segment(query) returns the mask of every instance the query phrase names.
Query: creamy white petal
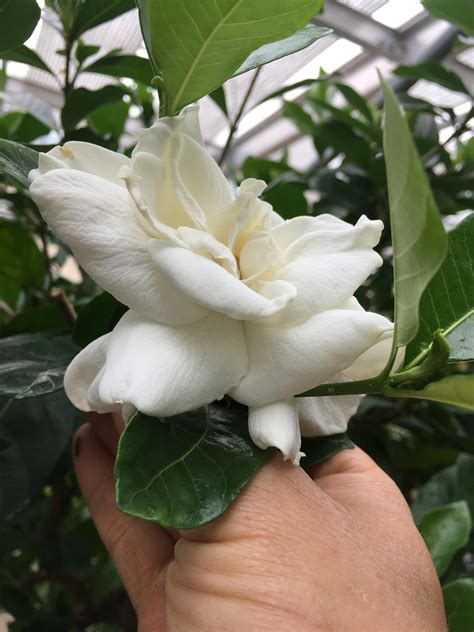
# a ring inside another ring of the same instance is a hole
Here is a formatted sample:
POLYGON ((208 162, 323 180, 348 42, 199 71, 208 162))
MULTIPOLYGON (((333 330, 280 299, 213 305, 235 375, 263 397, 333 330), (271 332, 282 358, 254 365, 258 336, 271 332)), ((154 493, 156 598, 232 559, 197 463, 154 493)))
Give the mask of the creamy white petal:
POLYGON ((119 177, 119 172, 123 166, 129 165, 131 161, 127 156, 90 143, 77 141, 69 141, 62 146, 58 146, 46 153, 40 153, 38 169, 31 171, 29 175, 31 182, 51 170, 58 169, 73 169, 98 176, 119 186, 123 187, 124 183, 119 177))
POLYGON ((107 334, 92 342, 79 353, 73 360, 67 368, 64 379, 64 387, 67 395, 73 404, 79 409, 86 412, 95 411, 101 413, 118 411, 122 406, 115 404, 104 404, 97 395, 97 379, 101 374, 105 361, 111 334, 107 334))
MULTIPOLYGON (((349 420, 355 413, 363 396, 361 395, 344 395, 342 396, 306 397, 297 399, 301 434, 309 437, 330 435, 345 432, 349 420)), ((332 382, 350 381, 343 378, 334 378, 332 382)))
POLYGON ((109 404, 119 403, 132 405, 141 412, 154 416, 169 416, 194 409, 223 397, 230 389, 238 384, 247 369, 247 356, 241 323, 220 314, 213 314, 191 325, 175 327, 162 325, 144 320, 130 310, 121 320, 113 331, 108 348, 104 373, 99 386, 100 399, 109 404))
POLYGON ((191 299, 210 309, 229 315, 233 318, 245 320, 254 320, 264 318, 281 311, 295 297, 295 290, 290 284, 283 282, 278 282, 274 287, 276 291, 270 300, 251 289, 217 263, 192 251, 161 240, 150 241, 150 254, 160 272, 173 282, 177 288, 191 299))
POLYGON ((139 130, 138 135, 138 142, 134 150, 133 154, 144 152, 150 153, 158 157, 162 154, 171 134, 174 133, 180 133, 189 136, 199 144, 204 147, 199 121, 199 105, 193 105, 186 108, 177 116, 167 117, 163 117, 159 119, 149 128, 139 130))
MULTIPOLYGON (((344 370, 344 374, 349 378, 353 380, 362 380, 377 376, 385 367, 389 359, 393 340, 393 325, 391 330, 386 332, 380 341, 359 356, 352 365, 344 370)), ((392 371, 397 370, 403 363, 405 352, 404 348, 398 350, 394 365, 392 371)))
POLYGON ((301 439, 297 406, 294 398, 287 400, 278 401, 259 407, 250 407, 249 412, 249 433, 255 444, 262 449, 270 447, 275 447, 281 451, 285 460, 289 458, 296 466, 304 454, 300 451, 301 439))
POLYGON ((204 316, 207 311, 179 292, 156 268, 148 252, 148 237, 138 223, 133 202, 125 189, 92 175, 73 170, 62 169, 49 172, 34 181, 30 188, 31 195, 41 211, 43 217, 60 238, 70 246, 78 262, 99 285, 129 307, 147 317, 161 322, 188 323, 204 316))
POLYGON ((249 359, 249 370, 240 384, 231 394, 237 400, 250 406, 257 406, 304 392, 330 380, 352 364, 363 352, 378 342, 387 330, 391 330, 392 324, 385 318, 373 313, 348 309, 334 309, 318 314, 298 325, 282 327, 266 326, 265 321, 244 323, 249 359))

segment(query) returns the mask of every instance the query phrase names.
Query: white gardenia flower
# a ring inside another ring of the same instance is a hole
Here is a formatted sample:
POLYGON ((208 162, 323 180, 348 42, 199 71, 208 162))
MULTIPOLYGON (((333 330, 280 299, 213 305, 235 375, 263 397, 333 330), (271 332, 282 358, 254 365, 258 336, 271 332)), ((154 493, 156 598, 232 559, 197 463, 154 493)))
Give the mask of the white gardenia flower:
POLYGON ((266 183, 252 179, 245 180, 236 193, 205 148, 200 134, 197 107, 190 107, 177 117, 160 119, 152 128, 141 131, 132 159, 88 143, 71 142, 40 155, 39 168, 30 173, 32 197, 48 224, 69 245, 81 266, 101 286, 130 308, 112 332, 89 344, 72 362, 65 375, 65 389, 72 402, 81 410, 106 412, 122 410, 126 416, 136 409, 151 416, 169 416, 200 407, 227 394, 249 407, 249 429, 254 442, 261 447, 276 446, 296 464, 300 457, 301 434, 312 436, 343 432, 361 397, 355 396, 297 399, 293 396, 325 382, 366 378, 376 375, 386 364, 394 326, 382 316, 364 311, 352 294, 383 261, 372 249, 378 243, 383 225, 364 216, 353 226, 330 215, 298 217, 284 222, 260 196, 266 183))

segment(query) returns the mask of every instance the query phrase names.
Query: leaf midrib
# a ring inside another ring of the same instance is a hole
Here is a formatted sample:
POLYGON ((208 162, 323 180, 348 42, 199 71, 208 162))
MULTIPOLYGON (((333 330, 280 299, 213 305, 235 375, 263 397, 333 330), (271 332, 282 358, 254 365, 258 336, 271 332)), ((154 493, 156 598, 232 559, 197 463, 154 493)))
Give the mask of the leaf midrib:
POLYGON ((203 43, 203 45, 187 72, 183 81, 171 105, 171 115, 175 112, 178 104, 184 92, 195 69, 199 63, 204 53, 215 34, 233 13, 237 7, 241 5, 243 0, 237 0, 233 7, 224 15, 222 15, 221 19, 215 26, 203 43))

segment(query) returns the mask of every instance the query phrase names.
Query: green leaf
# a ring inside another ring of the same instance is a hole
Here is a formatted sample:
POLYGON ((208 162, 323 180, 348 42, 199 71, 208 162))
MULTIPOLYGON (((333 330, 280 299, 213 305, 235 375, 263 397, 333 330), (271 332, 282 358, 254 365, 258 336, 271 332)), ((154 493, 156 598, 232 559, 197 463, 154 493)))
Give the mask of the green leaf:
POLYGON ((2 336, 12 336, 25 333, 30 333, 44 331, 65 331, 70 329, 70 325, 63 311, 56 302, 26 309, 20 312, 16 315, 7 323, 1 327, 2 336))
POLYGON ((28 290, 33 289, 41 289, 43 285, 44 273, 43 257, 35 243, 28 232, 24 230, 21 226, 10 221, 0 221, 0 298, 15 309, 18 298, 22 289, 28 290))
POLYGON ((40 9, 35 0, 0 0, 0 46, 2 50, 8 50, 16 47, 24 43, 31 35, 40 17, 40 9))
POLYGON ((469 35, 474 35, 474 8, 472 0, 422 0, 423 5, 434 17, 452 22, 458 26, 469 35))
POLYGON ((84 68, 82 72, 98 73, 119 78, 126 77, 147 85, 151 83, 153 76, 152 68, 149 60, 141 57, 130 55, 107 55, 97 60, 90 65, 84 68))
POLYGON ((126 12, 136 8, 134 0, 83 0, 78 13, 76 17, 70 33, 71 39, 76 39, 84 32, 108 21, 126 12))
POLYGON ((469 578, 465 577, 448 583, 443 588, 443 593, 448 624, 449 632, 472 632, 474 619, 474 578, 469 578))
POLYGON ((385 395, 393 397, 403 397, 429 400, 453 405, 470 410, 474 410, 474 375, 453 375, 429 384, 424 388, 419 390, 387 389, 383 391, 385 395))
POLYGON ((110 332, 115 326, 128 308, 122 304, 109 294, 105 292, 94 298, 78 312, 78 317, 74 327, 73 336, 73 342, 79 346, 84 347, 97 338, 110 332))
POLYGON ((48 66, 40 57, 37 53, 23 44, 7 51, 0 52, 0 59, 8 61, 13 61, 19 63, 23 63, 45 71, 50 74, 54 74, 48 66))
POLYGON ((350 86, 346 84, 338 83, 334 84, 344 97, 348 103, 350 105, 362 114, 370 124, 374 124, 374 119, 372 111, 367 102, 365 98, 363 97, 350 86))
POLYGON ((29 185, 28 174, 32 169, 38 168, 38 159, 39 153, 20 144, 6 140, 0 139, 0 170, 13 177, 27 189, 29 185))
POLYGON ((303 134, 307 135, 314 136, 316 132, 316 125, 312 117, 302 106, 295 102, 289 101, 285 101, 283 107, 283 116, 293 121, 294 123, 303 134))
POLYGON ((444 260, 447 252, 447 238, 425 173, 411 136, 407 121, 403 115, 392 90, 382 78, 385 107, 384 149, 387 172, 393 250, 395 313, 394 349, 405 346, 413 339, 417 332, 419 324, 419 302, 424 291, 444 260))
POLYGON ((474 212, 448 234, 449 245, 448 254, 445 261, 424 292, 420 304, 420 327, 416 336, 407 348, 406 361, 409 362, 427 349, 431 342, 435 330, 441 328, 448 333, 447 339, 451 349, 450 356, 452 360, 474 360, 474 339, 472 335, 474 311, 474 212))
POLYGON ((49 129, 57 129, 57 124, 50 105, 42 99, 32 94, 26 93, 12 93, 9 92, 5 93, 0 93, 0 96, 5 99, 11 104, 20 108, 21 110, 30 114, 35 118, 42 123, 49 129))
POLYGON ((227 118, 228 114, 225 92, 223 86, 220 86, 210 93, 209 96, 217 105, 222 111, 227 118))
POLYGON ((123 88, 118 86, 109 85, 95 91, 92 91, 85 88, 79 88, 72 91, 69 95, 62 111, 62 122, 65 130, 72 130, 78 123, 100 107, 106 104, 122 100, 127 91, 123 88))
POLYGON ((303 438, 301 450, 305 455, 301 461, 301 467, 307 468, 324 460, 345 449, 354 449, 354 444, 346 434, 337 434, 332 436, 312 438, 303 438))
POLYGON ((126 121, 127 121, 130 104, 123 101, 118 101, 101 106, 88 117, 88 121, 89 125, 94 132, 100 136, 106 139, 110 138, 118 140, 123 133, 126 121))
POLYGON ((402 65, 395 69, 394 73, 399 76, 417 79, 422 79, 428 81, 433 82, 450 90, 469 94, 469 92, 459 76, 451 70, 445 68, 438 63, 430 61, 414 65, 402 65))
POLYGON ((332 29, 330 29, 309 24, 291 36, 282 40, 270 43, 263 46, 254 51, 234 73, 234 77, 304 49, 311 45, 318 40, 332 33, 332 29))
POLYGON ((439 576, 443 575, 448 568, 456 552, 467 544, 471 530, 471 518, 468 506, 465 501, 458 501, 435 509, 425 515, 417 526, 429 550, 439 576))
POLYGON ((218 0, 203 4, 194 0, 182 0, 179 4, 172 0, 136 0, 139 8, 142 32, 151 62, 157 75, 161 76, 164 95, 167 102, 166 113, 172 115, 188 104, 213 91, 233 75, 253 51, 264 45, 289 37, 304 26, 322 6, 322 0, 258 0, 218 0))
POLYGON ((79 40, 76 47, 75 54, 77 61, 81 64, 89 57, 98 53, 101 47, 97 45, 90 45, 86 44, 81 40, 79 40))
POLYGON ((80 417, 68 400, 63 390, 59 392, 27 400, 14 400, 5 408, 0 420, 0 438, 3 446, 0 450, 0 515, 2 520, 9 518, 19 510, 38 493, 46 482, 52 470, 64 451, 75 427, 78 423, 80 417))
POLYGON ((71 342, 70 336, 58 336, 46 333, 38 333, 34 334, 25 334, 0 339, 0 397, 8 397, 18 399, 36 397, 56 391, 62 388, 64 372, 70 362, 79 349, 71 342))
POLYGON ((411 508, 416 522, 418 523, 430 512, 440 506, 449 504, 455 502, 465 500, 469 507, 472 519, 474 515, 474 456, 466 455, 461 455, 455 464, 443 469, 430 478, 427 483, 419 489, 411 508))
POLYGON ((238 405, 214 404, 208 407, 166 419, 153 418, 137 413, 127 426, 120 440, 115 470, 117 498, 118 507, 124 512, 144 519, 156 521, 169 528, 186 529, 197 527, 210 521, 223 513, 244 486, 261 466, 271 458, 275 451, 271 449, 264 451, 255 446, 248 433, 247 408, 238 405))

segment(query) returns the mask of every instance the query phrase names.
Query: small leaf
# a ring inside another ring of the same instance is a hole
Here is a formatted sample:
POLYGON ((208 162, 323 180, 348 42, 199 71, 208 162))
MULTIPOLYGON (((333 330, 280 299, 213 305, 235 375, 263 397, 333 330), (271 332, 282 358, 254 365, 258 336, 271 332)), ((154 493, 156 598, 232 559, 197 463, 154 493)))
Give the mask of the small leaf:
POLYGON ((447 238, 426 175, 412 139, 406 118, 402 114, 400 107, 392 90, 386 82, 382 80, 385 104, 384 150, 387 171, 393 251, 395 308, 395 319, 394 349, 407 345, 416 335, 419 324, 419 302, 424 291, 444 260, 447 252, 447 238))
POLYGON ((263 451, 254 445, 248 433, 247 408, 237 405, 214 404, 208 407, 166 419, 154 418, 137 413, 127 426, 120 440, 115 470, 117 498, 118 507, 126 513, 142 518, 159 522, 163 526, 178 529, 189 529, 205 524, 223 513, 244 486, 261 466, 269 460, 276 451, 270 449, 263 451))
POLYGON ((84 32, 108 21, 126 12, 136 8, 134 0, 82 0, 79 11, 74 21, 70 35, 71 39, 76 39, 84 32))
POLYGON ((450 582, 443 586, 443 593, 448 624, 449 632, 472 632, 474 619, 474 578, 466 577, 450 582))
POLYGON ((407 348, 406 361, 411 361, 426 350, 432 339, 432 332, 440 327, 447 333, 447 338, 451 348, 450 356, 452 360, 474 360, 474 339, 471 334, 473 325, 474 305, 474 277, 473 273, 474 263, 474 212, 448 234, 449 246, 448 254, 445 261, 424 292, 420 304, 420 327, 416 337, 407 348))
POLYGON ((28 174, 32 169, 38 168, 38 152, 17 143, 2 139, 0 139, 0 169, 7 174, 13 177, 27 189, 29 185, 28 174))
POLYGON ((105 292, 94 298, 78 312, 78 317, 75 324, 73 335, 73 342, 81 347, 85 347, 94 340, 110 332, 127 310, 128 308, 122 304, 109 294, 105 292))
POLYGON ((69 336, 57 336, 45 333, 37 333, 9 337, 0 339, 0 397, 7 397, 19 399, 34 397, 54 392, 62 388, 65 369, 76 354, 78 349, 71 341, 69 336))
POLYGON ((474 410, 474 375, 453 375, 432 383, 420 390, 388 389, 383 391, 385 395, 393 397, 403 397, 429 400, 453 405, 470 410, 474 410))
POLYGON ((40 17, 40 9, 35 0, 0 0, 0 46, 2 50, 8 50, 16 47, 24 43, 31 35, 40 17))
POLYGON ((330 29, 309 24, 291 36, 285 39, 265 45, 255 50, 233 74, 234 77, 304 49, 320 39, 332 33, 332 29, 330 29))
POLYGON ((163 0, 156 2, 149 0, 137 0, 143 37, 155 72, 162 80, 162 101, 167 101, 166 110, 167 115, 174 115, 186 105, 213 91, 233 75, 251 53, 260 47, 290 36, 305 25, 321 7, 323 0, 310 0, 303 3, 299 0, 290 0, 275 4, 274 0, 232 0, 228 1, 220 0, 204 5, 194 0, 181 0, 180 4, 172 0, 163 0))
POLYGON ((108 103, 120 101, 127 92, 124 88, 117 86, 109 85, 95 91, 92 91, 85 88, 79 88, 74 90, 69 94, 62 112, 62 120, 65 130, 71 130, 82 120, 100 107, 108 103))
POLYGON ((459 76, 451 70, 445 68, 438 63, 434 62, 425 62, 414 65, 402 65, 396 68, 394 72, 398 76, 424 80, 436 83, 450 90, 469 94, 469 92, 459 76))
POLYGON ((0 52, 0 59, 3 59, 7 61, 13 61, 19 63, 23 63, 45 71, 52 75, 53 73, 49 67, 40 57, 37 53, 23 44, 21 45, 6 51, 0 52))
POLYGON ((301 461, 301 467, 307 468, 324 460, 345 449, 352 449, 355 447, 353 443, 346 434, 337 434, 332 436, 312 438, 303 438, 301 450, 305 455, 301 461))
POLYGON ((220 86, 210 93, 209 96, 217 105, 222 111, 226 117, 228 117, 228 113, 226 101, 226 97, 225 92, 223 86, 220 86))
POLYGON ((474 14, 472 0, 422 0, 422 3, 432 16, 452 22, 458 26, 469 35, 474 35, 474 14))
POLYGON ((147 85, 151 84, 153 77, 153 72, 149 60, 141 57, 130 55, 107 55, 95 61, 90 65, 84 68, 82 72, 98 73, 119 78, 126 77, 147 85))
POLYGON ((458 501, 435 509, 425 515, 417 526, 429 550, 439 576, 443 575, 448 568, 456 552, 467 544, 471 530, 471 518, 468 506, 465 501, 458 501))
POLYGON ((90 45, 86 44, 80 39, 77 44, 75 52, 75 57, 81 65, 87 58, 96 54, 99 52, 101 47, 97 45, 90 45))
POLYGON ((336 83, 335 85, 344 97, 346 101, 363 115, 369 123, 374 124, 374 119, 372 111, 367 102, 365 98, 363 97, 350 86, 346 84, 336 83))

